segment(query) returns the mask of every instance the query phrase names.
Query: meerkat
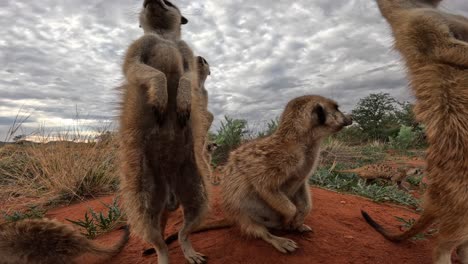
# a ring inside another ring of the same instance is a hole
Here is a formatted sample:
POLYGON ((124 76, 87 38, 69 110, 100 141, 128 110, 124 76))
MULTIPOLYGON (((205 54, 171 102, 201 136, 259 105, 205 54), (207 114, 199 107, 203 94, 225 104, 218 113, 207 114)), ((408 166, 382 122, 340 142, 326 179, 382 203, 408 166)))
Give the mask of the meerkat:
POLYGON ((421 170, 419 168, 415 168, 407 166, 399 167, 393 167, 387 164, 381 164, 372 164, 357 168, 353 169, 341 170, 335 170, 335 172, 342 173, 355 173, 361 178, 365 180, 384 179, 390 180, 393 184, 397 184, 398 187, 406 190, 408 189, 401 184, 407 177, 421 174, 421 170))
POLYGON ((199 81, 198 90, 193 96, 194 100, 199 102, 198 106, 193 106, 199 108, 191 111, 197 111, 201 113, 199 116, 203 119, 198 121, 201 125, 199 126, 201 130, 198 134, 202 136, 200 140, 194 139, 199 142, 203 145, 195 146, 195 149, 202 149, 201 165, 204 171, 201 171, 202 175, 207 175, 208 179, 210 180, 211 184, 215 185, 219 184, 218 178, 213 176, 213 173, 211 167, 211 154, 213 150, 210 149, 208 141, 208 132, 214 119, 213 115, 208 109, 208 92, 205 87, 205 83, 208 76, 211 75, 210 66, 206 59, 201 56, 197 56, 196 60, 197 62, 197 68, 199 81))
POLYGON ((405 240, 421 232, 434 222, 439 222, 439 233, 433 253, 433 262, 439 264, 451 263, 451 251, 457 248, 462 263, 468 263, 468 96, 468 19, 462 16, 450 14, 437 9, 440 0, 376 0, 382 15, 390 25, 395 41, 395 48, 402 56, 406 64, 410 85, 416 97, 415 114, 418 121, 425 125, 428 144, 426 173, 428 182, 428 187, 423 198, 423 213, 413 226, 405 232, 400 234, 390 233, 373 220, 366 212, 362 211, 363 216, 368 223, 387 239, 396 242, 405 240))
POLYGON ((315 171, 320 151, 320 145, 324 138, 339 131, 344 127, 352 124, 352 119, 340 111, 336 102, 324 97, 312 95, 295 98, 288 103, 281 117, 277 130, 270 136, 246 143, 231 153, 227 164, 224 169, 222 186, 222 205, 227 218, 239 226, 243 234, 262 239, 282 253, 296 251, 297 244, 292 240, 272 235, 267 228, 300 231, 307 232, 312 230, 303 222, 311 210, 312 205, 308 183, 308 179, 315 171))
POLYGON ((204 178, 200 174, 198 151, 193 148, 197 144, 199 127, 200 113, 193 110, 194 100, 192 96, 198 85, 196 62, 191 49, 181 38, 181 26, 189 22, 175 5, 166 0, 144 0, 139 19, 144 35, 132 43, 126 52, 123 69, 126 82, 123 86, 123 96, 120 120, 120 167, 121 191, 128 223, 131 227, 132 233, 154 246, 158 252, 158 264, 169 264, 168 249, 163 237, 168 213, 181 205, 183 209, 184 222, 179 234, 179 240, 184 255, 189 263, 205 263, 205 256, 194 250, 188 235, 202 220, 208 209, 208 198, 204 178))
MULTIPOLYGON (((231 153, 227 163, 223 170, 223 180, 221 184, 222 194, 222 206, 225 213, 226 219, 212 223, 205 224, 193 231, 198 232, 229 227, 233 225, 239 226, 241 231, 244 235, 261 238, 282 253, 291 252, 297 250, 297 244, 292 240, 272 235, 267 229, 295 230, 301 232, 308 232, 312 229, 304 224, 305 217, 309 214, 312 204, 307 179, 314 173, 319 156, 321 142, 328 136, 339 131, 344 127, 352 124, 351 117, 343 114, 338 108, 336 102, 324 97, 312 95, 295 98, 288 103, 281 117, 278 128, 272 135, 246 143, 231 153)), ((172 234, 165 240, 169 243, 177 238, 177 234, 172 234)))
POLYGON ((106 247, 99 245, 83 236, 78 231, 67 225, 54 220, 44 219, 27 219, 16 222, 8 223, 0 225, 0 263, 5 264, 40 264, 81 263, 83 259, 87 255, 93 255, 98 257, 100 262, 106 261, 121 252, 129 239, 129 231, 127 227, 124 227, 125 232, 120 240, 114 245, 110 247, 106 247))

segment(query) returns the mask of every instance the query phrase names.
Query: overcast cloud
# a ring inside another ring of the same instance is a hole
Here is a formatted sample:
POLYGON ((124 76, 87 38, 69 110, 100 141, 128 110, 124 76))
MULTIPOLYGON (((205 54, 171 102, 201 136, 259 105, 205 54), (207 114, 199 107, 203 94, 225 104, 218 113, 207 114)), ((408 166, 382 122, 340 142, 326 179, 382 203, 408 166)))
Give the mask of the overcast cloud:
MULTIPOLYGON (((344 110, 351 110, 360 98, 374 92, 387 92, 401 100, 411 100, 411 94, 407 88, 402 66, 397 53, 391 50, 392 37, 374 2, 370 0, 259 0, 255 1, 237 0, 214 0, 196 1, 180 0, 175 2, 190 21, 183 29, 183 38, 190 43, 196 53, 205 57, 210 62, 212 74, 205 84, 210 94, 209 108, 216 115, 214 130, 224 115, 247 119, 253 124, 259 124, 279 115, 288 100, 304 94, 318 94, 336 99, 344 110)), ((0 120, 0 142, 4 138, 18 111, 30 117, 19 133, 28 133, 41 126, 49 128, 68 127, 76 124, 74 120, 78 113, 80 126, 85 130, 99 128, 116 121, 118 93, 114 88, 122 82, 121 65, 123 55, 130 42, 142 34, 136 18, 142 1, 64 0, 1 0, 0 5, 0 120)), ((441 7, 447 11, 468 16, 468 5, 465 0, 446 0, 441 7)))

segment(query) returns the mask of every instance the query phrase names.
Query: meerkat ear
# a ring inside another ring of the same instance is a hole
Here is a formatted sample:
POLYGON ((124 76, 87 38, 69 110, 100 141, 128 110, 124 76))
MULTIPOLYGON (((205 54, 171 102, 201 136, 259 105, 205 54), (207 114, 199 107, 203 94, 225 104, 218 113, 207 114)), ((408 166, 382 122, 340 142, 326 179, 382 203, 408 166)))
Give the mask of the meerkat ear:
POLYGON ((320 125, 324 125, 326 121, 326 114, 324 108, 319 104, 314 107, 313 112, 317 115, 317 119, 318 119, 320 125))
POLYGON ((181 16, 181 24, 187 24, 188 23, 188 19, 183 16, 181 16))

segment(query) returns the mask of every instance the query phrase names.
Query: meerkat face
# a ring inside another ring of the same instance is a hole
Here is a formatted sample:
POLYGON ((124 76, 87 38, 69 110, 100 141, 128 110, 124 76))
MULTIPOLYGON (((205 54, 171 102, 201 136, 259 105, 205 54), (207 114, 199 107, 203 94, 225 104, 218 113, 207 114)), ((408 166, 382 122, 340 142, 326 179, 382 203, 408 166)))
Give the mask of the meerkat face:
POLYGON ((345 115, 340 111, 337 103, 325 97, 311 95, 296 98, 289 102, 282 116, 278 130, 280 133, 289 134, 289 131, 294 130, 296 135, 300 137, 311 137, 315 139, 323 138, 339 131, 343 128, 352 124, 352 119, 350 115, 345 115))
POLYGON ((314 134, 320 137, 325 137, 331 134, 338 132, 346 126, 352 125, 352 119, 350 115, 346 115, 340 111, 337 103, 331 100, 325 98, 315 103, 312 107, 312 119, 311 128, 314 132, 314 134))
POLYGON ((218 147, 219 146, 215 143, 209 143, 211 144, 207 144, 207 150, 209 154, 210 152, 210 154, 214 152, 218 147))
POLYGON ((160 30, 174 31, 180 29, 181 24, 187 24, 188 20, 183 16, 178 8, 168 0, 145 0, 143 4, 143 8, 140 14, 140 27, 142 27, 145 32, 149 31, 160 30))
POLYGON ((200 76, 206 78, 206 76, 210 75, 211 74, 210 69, 210 67, 206 59, 201 56, 197 56, 198 71, 199 71, 200 76))

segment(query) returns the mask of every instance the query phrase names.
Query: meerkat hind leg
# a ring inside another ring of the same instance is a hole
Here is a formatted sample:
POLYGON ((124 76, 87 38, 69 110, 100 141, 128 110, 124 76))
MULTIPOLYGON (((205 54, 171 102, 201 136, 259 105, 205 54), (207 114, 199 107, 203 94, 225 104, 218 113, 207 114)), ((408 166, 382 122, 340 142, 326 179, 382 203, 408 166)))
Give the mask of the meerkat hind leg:
POLYGON ((282 237, 276 236, 272 234, 268 231, 266 227, 249 220, 243 219, 241 226, 243 231, 246 235, 262 239, 266 242, 270 244, 282 253, 287 253, 295 251, 298 247, 296 243, 292 240, 282 237))
POLYGON ((179 232, 179 242, 184 255, 188 262, 192 264, 197 264, 206 263, 206 257, 202 254, 195 251, 188 237, 188 236, 202 221, 208 209, 208 205, 206 191, 203 187, 202 178, 199 174, 194 161, 192 161, 194 166, 190 166, 191 161, 183 166, 181 175, 184 180, 183 186, 180 186, 179 193, 183 192, 186 193, 178 196, 183 207, 183 213, 184 219, 183 226, 179 232))
POLYGON ((154 225, 154 227, 150 227, 146 234, 147 238, 146 240, 152 244, 156 250, 158 258, 158 264, 168 264, 169 262, 169 256, 168 247, 165 242, 164 240, 163 233, 165 231, 161 230, 161 228, 164 224, 165 219, 161 219, 165 216, 161 214, 158 220, 154 225))

